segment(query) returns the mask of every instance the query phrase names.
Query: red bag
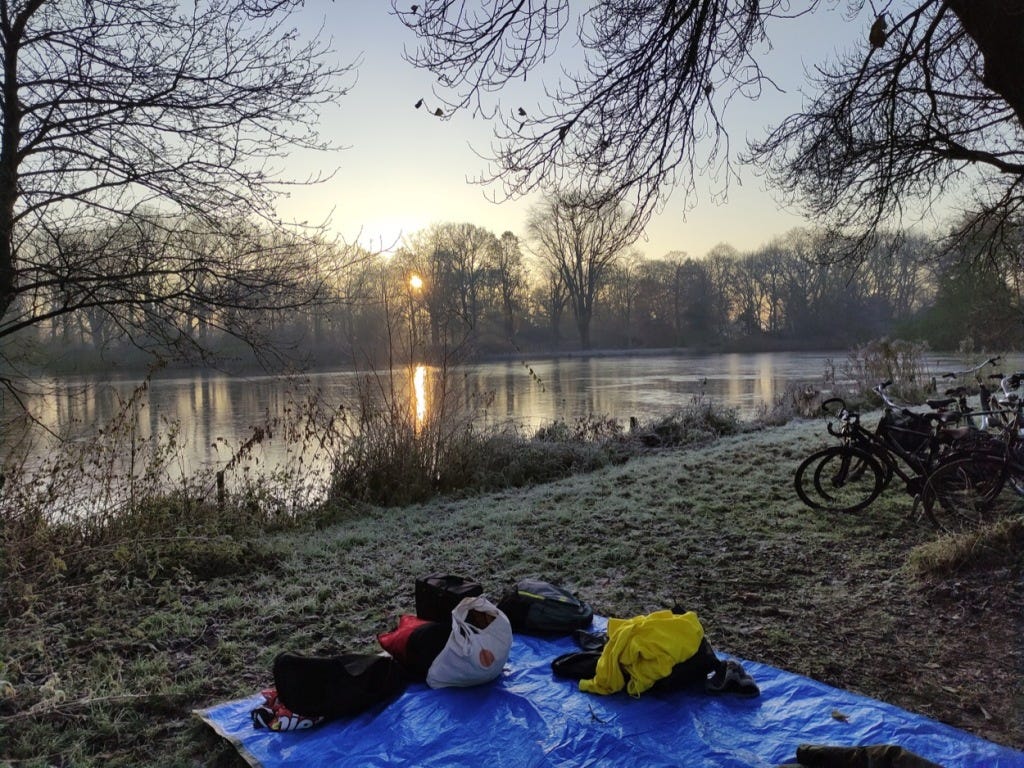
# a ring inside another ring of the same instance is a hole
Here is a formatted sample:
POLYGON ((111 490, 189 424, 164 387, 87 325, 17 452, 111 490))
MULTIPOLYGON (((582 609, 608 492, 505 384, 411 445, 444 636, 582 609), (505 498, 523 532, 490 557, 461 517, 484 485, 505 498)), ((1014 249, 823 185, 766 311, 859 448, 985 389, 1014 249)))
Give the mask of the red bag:
POLYGON ((382 648, 386 651, 408 672, 420 678, 425 678, 431 664, 447 643, 451 629, 450 620, 446 623, 430 621, 407 614, 400 617, 398 627, 392 631, 378 635, 378 640, 382 648))

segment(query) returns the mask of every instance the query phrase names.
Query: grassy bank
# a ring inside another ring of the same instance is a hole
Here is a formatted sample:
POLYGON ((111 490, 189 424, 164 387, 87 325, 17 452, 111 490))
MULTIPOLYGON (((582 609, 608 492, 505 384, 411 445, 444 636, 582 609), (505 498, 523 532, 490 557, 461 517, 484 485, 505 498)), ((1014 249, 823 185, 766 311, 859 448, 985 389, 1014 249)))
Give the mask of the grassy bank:
POLYGON ((802 456, 830 441, 821 421, 799 423, 720 439, 693 447, 650 453, 592 472, 526 488, 461 499, 437 499, 404 508, 365 507, 321 530, 209 542, 217 564, 182 560, 172 569, 112 551, 109 566, 18 596, 19 613, 6 617, 0 644, 0 758, 15 766, 244 766, 234 749, 191 715, 191 709, 254 693, 270 683, 270 662, 281 649, 318 653, 378 650, 375 637, 413 607, 413 579, 430 571, 453 571, 477 577, 493 595, 516 578, 535 575, 573 588, 604 615, 630 616, 678 604, 697 610, 714 646, 902 706, 1002 743, 1024 750, 1023 577, 1017 528, 1004 532, 1012 547, 976 541, 973 548, 993 548, 982 570, 976 558, 948 558, 929 526, 909 519, 910 499, 892 488, 864 514, 828 516, 802 507, 791 488, 792 473, 802 456))

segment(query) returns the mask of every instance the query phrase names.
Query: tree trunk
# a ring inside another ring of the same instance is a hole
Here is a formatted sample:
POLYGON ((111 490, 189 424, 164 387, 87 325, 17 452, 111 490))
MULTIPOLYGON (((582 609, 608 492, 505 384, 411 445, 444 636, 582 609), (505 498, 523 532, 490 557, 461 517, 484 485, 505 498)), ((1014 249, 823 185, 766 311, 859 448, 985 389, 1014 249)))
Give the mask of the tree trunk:
POLYGON ((581 311, 577 318, 577 325, 579 336, 581 349, 587 350, 591 349, 590 326, 591 316, 589 312, 585 311, 581 311))
POLYGON ((1020 125, 1024 128, 1024 80, 1021 76, 1021 63, 1024 59, 1024 4, 1017 0, 950 0, 949 5, 967 33, 976 43, 984 59, 984 84, 1001 96, 1014 111, 1020 125))
POLYGON ((18 36, 8 24, 4 24, 3 114, 0 129, 0 319, 5 316, 15 297, 15 271, 13 243, 14 214, 18 191, 18 145, 20 134, 20 110, 17 67, 18 51, 18 36))

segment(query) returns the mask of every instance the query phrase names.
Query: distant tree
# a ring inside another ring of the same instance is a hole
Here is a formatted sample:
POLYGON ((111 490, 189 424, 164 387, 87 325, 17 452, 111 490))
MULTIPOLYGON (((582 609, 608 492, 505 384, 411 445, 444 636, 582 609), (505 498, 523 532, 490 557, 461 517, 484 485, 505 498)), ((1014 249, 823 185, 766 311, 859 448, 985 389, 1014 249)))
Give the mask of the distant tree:
MULTIPOLYGON (((381 259, 371 259, 368 252, 356 264, 340 273, 332 289, 339 299, 327 318, 335 345, 356 368, 371 368, 382 362, 381 352, 385 342, 380 335, 387 325, 380 296, 380 284, 383 273, 396 288, 408 291, 407 275, 401 274, 399 268, 381 259)), ((336 365, 339 361, 336 356, 332 362, 336 365)))
POLYGON ((290 352, 281 333, 284 313, 296 314, 333 299, 328 290, 333 266, 351 261, 347 255, 304 237, 295 237, 244 221, 222 221, 211 227, 201 220, 136 213, 134 221, 101 229, 79 231, 70 228, 20 244, 21 258, 35 269, 37 278, 44 270, 50 279, 19 285, 19 299, 8 308, 0 338, 22 332, 21 343, 45 330, 82 328, 79 340, 96 353, 113 352, 113 359, 140 362, 150 359, 209 360, 227 353, 234 357, 246 350, 264 362, 280 361, 280 354, 290 352))
POLYGON ((636 331, 637 317, 637 306, 640 299, 641 275, 644 262, 639 251, 632 250, 627 252, 609 269, 605 290, 607 297, 605 310, 609 323, 610 344, 631 348, 638 340, 636 331))
POLYGON ((702 322, 720 340, 727 341, 743 334, 740 316, 743 310, 741 298, 737 293, 742 290, 740 279, 737 275, 737 263, 741 256, 737 249, 725 243, 720 243, 712 248, 705 257, 698 262, 700 270, 706 274, 706 278, 695 282, 691 289, 688 305, 697 309, 691 309, 691 314, 702 322), (715 289, 711 294, 706 293, 709 286, 715 289))
POLYGON ((561 273, 557 268, 542 262, 540 268, 534 272, 539 275, 531 291, 531 297, 534 308, 533 315, 538 318, 537 325, 547 325, 552 348, 560 350, 562 343, 561 331, 563 315, 569 300, 569 293, 561 273))
POLYGON ((830 345, 830 339, 822 326, 829 321, 834 311, 827 309, 833 290, 842 290, 844 277, 836 276, 840 269, 822 259, 821 235, 806 229, 795 229, 776 239, 773 245, 787 255, 781 266, 779 275, 782 302, 785 308, 783 331, 787 339, 799 344, 830 345))
POLYGON ((1018 349, 1024 337, 1021 331, 1021 308, 998 268, 990 262, 984 262, 980 265, 968 265, 957 259, 949 259, 937 276, 936 292, 933 303, 925 309, 912 327, 937 350, 955 350, 968 338, 973 347, 986 350, 1018 349))
POLYGON ((686 257, 680 253, 669 257, 641 262, 638 269, 636 312, 640 336, 644 343, 660 347, 678 346, 682 343, 681 330, 681 296, 682 286, 679 273, 680 259, 686 257))
POLYGON ((0 339, 78 311, 88 312, 94 327, 115 326, 125 338, 167 343, 170 354, 187 348, 182 338, 200 343, 211 322, 243 339, 260 324, 245 321, 246 314, 302 306, 324 297, 310 253, 266 232, 281 228, 273 210, 280 183, 289 181, 274 163, 292 148, 324 148, 317 134, 318 108, 344 93, 326 47, 315 41, 303 42, 287 21, 302 0, 201 0, 187 4, 158 0, 96 0, 82 3, 0 0, 0 339))
POLYGON ((500 245, 494 233, 472 224, 447 222, 434 224, 411 235, 404 244, 403 251, 411 272, 416 272, 423 279, 422 299, 428 314, 431 344, 435 351, 462 346, 474 338, 481 318, 490 270, 500 245))
POLYGON ((507 341, 513 341, 516 332, 515 321, 524 304, 527 278, 521 245, 518 238, 509 230, 502 234, 498 248, 494 253, 492 272, 501 310, 503 331, 507 341))
MULTIPOLYGON (((959 252, 945 253, 925 261, 929 269, 927 284, 922 286, 920 305, 912 320, 902 322, 901 332, 925 339, 936 349, 948 350, 963 349, 999 350, 1020 349, 1024 341, 1024 299, 1021 294, 1022 252, 1022 238, 1004 240, 1002 249, 987 259, 970 259, 965 255, 975 251, 976 244, 963 243, 959 252)), ((977 238, 989 240, 989 233, 978 233, 977 238)))
POLYGON ((635 237, 628 225, 628 219, 620 205, 614 202, 595 203, 589 196, 575 192, 563 192, 550 196, 530 209, 527 228, 535 253, 559 274, 567 290, 582 349, 590 349, 591 322, 599 290, 607 279, 609 271, 635 237))
POLYGON ((521 104, 497 111, 495 174, 511 196, 578 178, 581 188, 601 186, 609 199, 631 199, 634 225, 639 227, 676 186, 690 193, 699 175, 721 171, 726 183, 734 168, 725 111, 737 97, 754 99, 774 84, 762 67, 762 53, 770 49, 770 27, 822 8, 851 18, 848 56, 815 68, 817 93, 800 113, 785 121, 753 150, 757 159, 769 166, 782 187, 806 205, 810 215, 855 237, 847 242, 861 257, 876 242, 876 235, 904 211, 945 199, 942 192, 959 192, 976 212, 956 234, 966 236, 981 230, 997 240, 1006 225, 1024 202, 1024 82, 1018 69, 1024 58, 1024 16, 1018 3, 1005 0, 899 0, 868 9, 864 0, 794 4, 786 0, 596 0, 575 16, 568 0, 523 3, 518 0, 425 0, 413 6, 391 0, 400 17, 422 42, 408 58, 435 75, 449 104, 445 116, 462 107, 489 114, 488 96, 508 83, 525 78, 554 56, 559 38, 573 33, 584 58, 578 70, 567 66, 557 85, 549 85, 550 102, 526 109, 521 104))
POLYGON ((681 343, 688 346, 704 346, 717 344, 732 337, 732 329, 728 288, 732 267, 733 254, 723 252, 722 248, 716 248, 704 259, 687 258, 676 265, 674 285, 678 287, 678 302, 677 309, 681 343))
POLYGON ((447 223, 436 226, 436 233, 441 249, 450 255, 452 268, 449 286, 457 313, 470 332, 475 332, 482 312, 482 300, 488 277, 488 270, 493 263, 500 248, 499 242, 493 233, 485 229, 469 223, 447 223))

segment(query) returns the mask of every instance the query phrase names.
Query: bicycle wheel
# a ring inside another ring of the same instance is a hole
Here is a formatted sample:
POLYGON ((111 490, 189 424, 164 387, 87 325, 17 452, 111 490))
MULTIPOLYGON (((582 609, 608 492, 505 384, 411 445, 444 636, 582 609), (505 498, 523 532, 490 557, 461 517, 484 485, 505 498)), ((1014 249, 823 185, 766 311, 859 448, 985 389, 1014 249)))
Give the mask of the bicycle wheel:
POLYGON ((1005 487, 1018 496, 1024 497, 1024 444, 1017 440, 1008 448, 1003 440, 992 437, 986 439, 976 440, 972 442, 955 442, 941 459, 940 464, 963 458, 974 458, 980 455, 985 455, 1003 463, 1006 469, 1005 487))
POLYGON ((894 476, 893 461, 892 457, 884 449, 878 448, 874 448, 871 452, 872 457, 877 461, 882 470, 882 490, 888 488, 894 476))
POLYGON ((884 485, 884 473, 876 458, 861 449, 850 446, 833 446, 812 454, 799 465, 794 477, 794 484, 798 496, 806 505, 814 509, 837 512, 854 512, 864 508, 877 498, 884 485))
MULTIPOLYGON (((893 476, 893 466, 888 454, 882 449, 876 446, 849 446, 848 450, 862 452, 866 454, 876 462, 881 471, 881 485, 880 492, 885 490, 889 486, 893 476)), ((814 474, 814 486, 819 498, 831 499, 837 480, 828 470, 835 471, 835 465, 823 461, 818 464, 814 474)), ((848 483, 861 482, 865 473, 873 473, 869 463, 860 455, 851 456, 848 470, 842 482, 848 483)))
POLYGON ((1015 494, 1002 494, 1008 474, 1006 461, 998 456, 982 455, 957 458, 941 463, 929 476, 922 487, 921 498, 925 513, 939 530, 950 532, 970 530, 1009 514, 1020 501, 1015 494))

